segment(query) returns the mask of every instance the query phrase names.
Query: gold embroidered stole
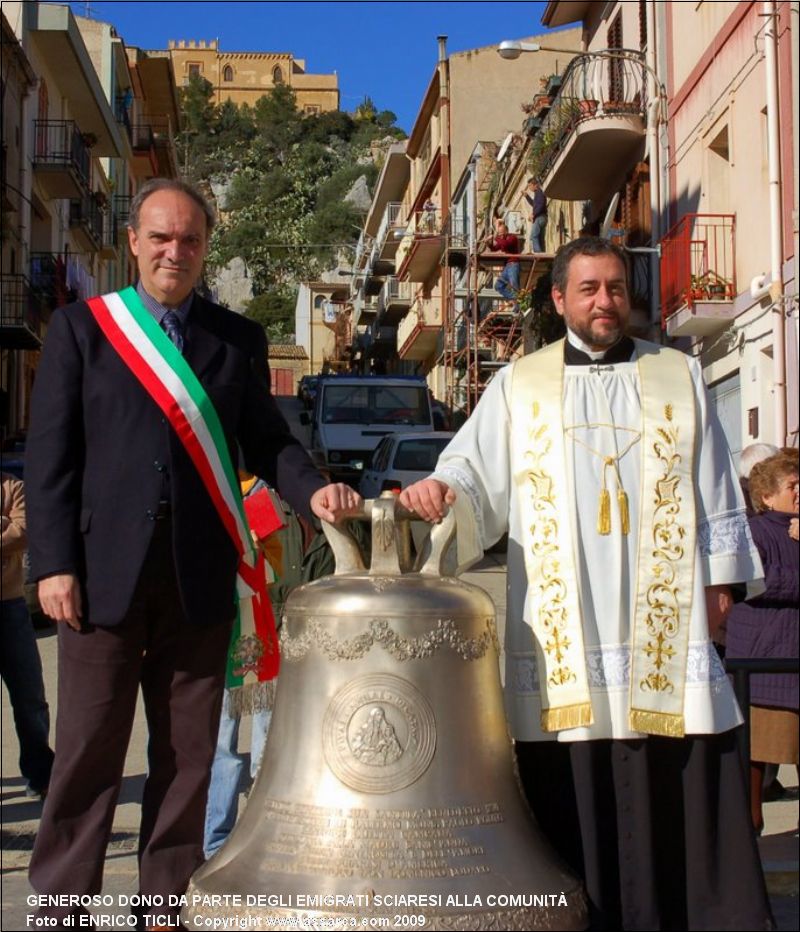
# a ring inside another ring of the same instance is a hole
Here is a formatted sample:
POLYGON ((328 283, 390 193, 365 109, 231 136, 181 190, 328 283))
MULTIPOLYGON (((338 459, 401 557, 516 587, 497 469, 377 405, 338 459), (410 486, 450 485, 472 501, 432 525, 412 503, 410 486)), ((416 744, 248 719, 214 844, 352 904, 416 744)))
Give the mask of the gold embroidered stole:
POLYGON ((677 737, 685 734, 684 700, 695 565, 696 522, 693 473, 696 433, 696 408, 688 360, 682 352, 663 348, 657 353, 640 341, 636 341, 638 361, 643 429, 638 565, 631 652, 629 728, 634 731, 677 737))
POLYGON ((568 476, 563 423, 563 339, 515 363, 512 382, 512 469, 521 509, 524 551, 528 582, 528 609, 535 638, 541 697, 541 727, 546 733, 593 723, 587 675, 571 522, 566 504, 571 500, 571 483, 568 476))
MULTIPOLYGON (((642 449, 638 565, 631 648, 630 727, 634 731, 675 736, 684 733, 683 706, 693 583, 696 520, 692 477, 695 436, 695 404, 687 358, 680 352, 637 341, 642 419, 642 449)), ((542 706, 541 727, 547 732, 593 724, 586 665, 571 502, 574 493, 568 471, 563 416, 563 340, 515 363, 512 379, 512 468, 521 510, 528 589, 528 609, 535 638, 542 706)))

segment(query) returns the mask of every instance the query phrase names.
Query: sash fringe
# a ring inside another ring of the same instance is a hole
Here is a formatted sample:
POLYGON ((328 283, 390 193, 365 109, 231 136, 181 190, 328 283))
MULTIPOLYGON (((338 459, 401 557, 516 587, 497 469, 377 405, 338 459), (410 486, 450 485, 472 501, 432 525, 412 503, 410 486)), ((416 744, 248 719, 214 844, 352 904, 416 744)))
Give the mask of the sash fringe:
POLYGON ((550 732, 590 725, 593 723, 593 719, 591 703, 581 703, 573 705, 542 710, 540 722, 543 731, 550 732))
POLYGON ((633 731, 668 737, 685 737, 685 723, 683 714, 674 714, 636 709, 631 709, 629 715, 629 727, 633 731))
POLYGON ((227 706, 228 715, 233 718, 238 718, 258 712, 273 709, 277 679, 272 679, 267 681, 248 684, 229 690, 227 706))

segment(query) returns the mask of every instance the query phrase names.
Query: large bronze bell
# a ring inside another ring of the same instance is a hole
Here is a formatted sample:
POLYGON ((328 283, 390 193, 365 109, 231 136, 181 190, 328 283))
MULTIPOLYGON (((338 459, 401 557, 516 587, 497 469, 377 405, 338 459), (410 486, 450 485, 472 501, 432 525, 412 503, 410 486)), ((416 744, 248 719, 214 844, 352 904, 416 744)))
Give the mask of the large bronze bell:
POLYGON ((228 928, 585 929, 588 909, 580 882, 560 864, 533 821, 518 785, 502 700, 493 602, 483 590, 440 572, 455 529, 452 513, 432 531, 427 556, 417 572, 401 572, 408 554, 408 512, 401 516, 391 493, 364 506, 372 519, 372 564, 367 572, 354 541, 337 527, 325 527, 337 558, 336 574, 296 589, 287 603, 281 638, 282 666, 264 760, 244 812, 224 847, 192 877, 182 917, 188 928, 209 927, 226 918, 228 928))

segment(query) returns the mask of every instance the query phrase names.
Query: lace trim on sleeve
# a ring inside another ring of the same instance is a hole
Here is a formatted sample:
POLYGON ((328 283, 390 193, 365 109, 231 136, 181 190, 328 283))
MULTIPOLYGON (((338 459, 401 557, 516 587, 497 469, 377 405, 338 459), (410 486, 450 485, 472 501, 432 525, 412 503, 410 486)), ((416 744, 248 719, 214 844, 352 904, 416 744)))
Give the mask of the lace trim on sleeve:
POLYGON ((702 557, 710 557, 746 553, 754 547, 748 522, 744 511, 738 509, 734 511, 724 512, 702 520, 698 525, 697 539, 702 557))

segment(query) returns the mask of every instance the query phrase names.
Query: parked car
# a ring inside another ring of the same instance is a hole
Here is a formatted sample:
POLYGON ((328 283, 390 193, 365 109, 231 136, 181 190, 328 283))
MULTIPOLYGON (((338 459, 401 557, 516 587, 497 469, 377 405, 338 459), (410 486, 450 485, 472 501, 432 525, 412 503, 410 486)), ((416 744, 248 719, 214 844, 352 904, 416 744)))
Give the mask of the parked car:
POLYGON ((382 491, 402 489, 414 482, 424 478, 434 471, 439 456, 455 433, 448 431, 417 433, 398 433, 385 436, 376 447, 371 459, 362 476, 359 491, 364 498, 377 498, 382 491))
POLYGON ((298 384, 297 397, 302 403, 306 409, 311 409, 314 403, 319 377, 317 376, 306 375, 302 376, 298 384))

